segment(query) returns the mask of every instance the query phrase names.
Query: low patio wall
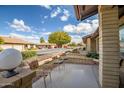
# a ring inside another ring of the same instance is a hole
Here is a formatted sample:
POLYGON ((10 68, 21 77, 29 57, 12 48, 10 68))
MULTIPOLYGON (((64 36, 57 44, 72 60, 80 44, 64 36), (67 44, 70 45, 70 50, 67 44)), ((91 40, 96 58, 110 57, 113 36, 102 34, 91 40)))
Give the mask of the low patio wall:
POLYGON ((71 53, 67 54, 67 55, 62 57, 62 59, 66 59, 63 61, 67 63, 71 63, 84 64, 96 64, 95 60, 94 62, 92 58, 89 58, 85 56, 80 55, 82 54, 76 53, 71 53))
POLYGON ((32 86, 32 79, 36 76, 36 72, 34 71, 29 70, 25 69, 21 69, 20 71, 19 69, 19 74, 18 74, 15 76, 8 78, 3 78, 0 74, 0 88, 31 88, 32 86))
POLYGON ((42 65, 55 59, 60 57, 60 56, 64 54, 65 53, 57 53, 53 55, 47 55, 46 57, 46 55, 34 57, 27 60, 23 61, 23 63, 25 67, 26 68, 35 69, 42 65))

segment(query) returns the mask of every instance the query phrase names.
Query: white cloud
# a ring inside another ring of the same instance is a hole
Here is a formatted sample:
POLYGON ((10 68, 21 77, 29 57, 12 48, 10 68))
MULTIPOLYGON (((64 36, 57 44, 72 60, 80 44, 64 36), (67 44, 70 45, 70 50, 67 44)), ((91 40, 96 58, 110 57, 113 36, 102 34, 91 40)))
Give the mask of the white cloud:
POLYGON ((9 26, 17 31, 30 32, 31 32, 31 28, 27 25, 26 26, 23 20, 14 19, 12 23, 9 23, 9 26))
POLYGON ((44 37, 44 35, 50 35, 52 33, 50 32, 43 32, 41 33, 44 37))
POLYGON ((71 35, 72 40, 70 41, 73 42, 78 43, 82 42, 81 36, 77 35, 71 35))
POLYGON ((87 19, 86 22, 88 23, 92 21, 87 19))
POLYGON ((49 10, 51 10, 51 6, 49 5, 41 5, 41 7, 43 7, 49 10))
POLYGON ((60 7, 57 7, 57 9, 50 13, 52 14, 50 15, 52 19, 53 18, 57 16, 57 15, 61 13, 61 11, 60 7))
POLYGON ((82 33, 82 32, 86 34, 86 35, 91 33, 95 31, 98 27, 98 21, 99 20, 95 19, 94 20, 93 19, 91 23, 86 22, 82 22, 76 25, 69 24, 64 26, 63 29, 65 32, 78 33, 82 33))
POLYGON ((91 32, 92 30, 92 25, 89 23, 79 23, 76 28, 77 33, 78 32, 82 31, 91 32))
POLYGON ((39 43, 40 37, 39 37, 35 35, 29 35, 31 36, 27 35, 22 35, 14 33, 10 33, 9 36, 14 37, 15 37, 28 41, 28 42, 39 43))
POLYGON ((64 15, 60 17, 61 21, 67 21, 68 19, 68 17, 64 15))
POLYGON ((46 22, 42 21, 40 22, 43 24, 46 22))
POLYGON ((48 17, 49 16, 44 16, 44 19, 47 19, 48 17))
POLYGON ((42 31, 46 31, 46 29, 44 28, 42 28, 42 31))
POLYGON ((68 10, 64 9, 63 14, 64 15, 60 17, 61 21, 67 21, 70 15, 68 10))
POLYGON ((36 31, 32 31, 32 34, 37 34, 37 32, 36 31))
POLYGON ((54 10, 51 13, 50 15, 51 18, 54 18, 57 17, 59 15, 59 17, 61 21, 67 21, 70 15, 69 11, 67 9, 63 9, 63 10, 60 7, 58 7, 54 10), (59 14, 60 14, 60 15, 59 14))
POLYGON ((67 24, 69 25, 65 25, 63 29, 64 31, 69 32, 74 32, 76 30, 76 26, 75 25, 67 24))
POLYGON ((93 29, 96 29, 98 27, 99 23, 98 19, 93 19, 95 20, 92 20, 93 29))

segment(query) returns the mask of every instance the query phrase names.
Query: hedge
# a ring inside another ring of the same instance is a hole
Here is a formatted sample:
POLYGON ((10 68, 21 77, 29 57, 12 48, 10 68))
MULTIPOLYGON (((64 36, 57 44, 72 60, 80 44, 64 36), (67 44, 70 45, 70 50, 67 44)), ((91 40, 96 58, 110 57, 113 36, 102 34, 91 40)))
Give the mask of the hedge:
POLYGON ((27 51, 23 51, 22 54, 23 60, 36 56, 36 51, 33 51, 29 50, 27 51))
POLYGON ((92 52, 89 53, 85 56, 92 58, 99 59, 99 54, 92 52))
POLYGON ((0 52, 4 49, 0 48, 0 52))

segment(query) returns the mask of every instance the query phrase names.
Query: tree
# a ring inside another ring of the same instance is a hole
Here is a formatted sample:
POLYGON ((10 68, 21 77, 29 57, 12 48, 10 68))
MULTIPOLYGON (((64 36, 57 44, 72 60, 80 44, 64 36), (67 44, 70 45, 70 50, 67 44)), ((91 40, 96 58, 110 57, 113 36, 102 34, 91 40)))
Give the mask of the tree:
POLYGON ((48 39, 49 43, 53 43, 57 45, 58 47, 62 47, 63 43, 64 44, 70 43, 71 39, 71 38, 68 34, 67 32, 61 31, 56 31, 58 32, 54 32, 50 34, 48 39))
MULTIPOLYGON (((2 37, 0 37, 0 45, 3 44, 4 44, 4 39, 3 41, 2 37)), ((0 53, 2 50, 1 45, 0 47, 0 53)))
POLYGON ((76 47, 78 45, 74 42, 73 42, 69 44, 69 46, 76 47))
POLYGON ((80 46, 82 46, 82 43, 78 43, 77 45, 80 46))
POLYGON ((4 44, 4 39, 3 41, 2 37, 0 37, 0 44, 4 44))
POLYGON ((45 41, 43 37, 40 38, 40 43, 44 43, 45 41))

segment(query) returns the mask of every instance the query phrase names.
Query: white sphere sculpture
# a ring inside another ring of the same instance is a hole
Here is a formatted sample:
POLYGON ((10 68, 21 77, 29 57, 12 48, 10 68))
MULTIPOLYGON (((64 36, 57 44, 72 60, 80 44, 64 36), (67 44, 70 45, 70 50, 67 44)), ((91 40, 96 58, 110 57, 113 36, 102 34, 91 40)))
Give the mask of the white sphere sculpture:
POLYGON ((10 48, 10 49, 3 50, 0 54, 0 69, 5 70, 11 70, 15 68, 21 64, 22 58, 22 54, 20 53, 21 52, 15 49, 10 48))

